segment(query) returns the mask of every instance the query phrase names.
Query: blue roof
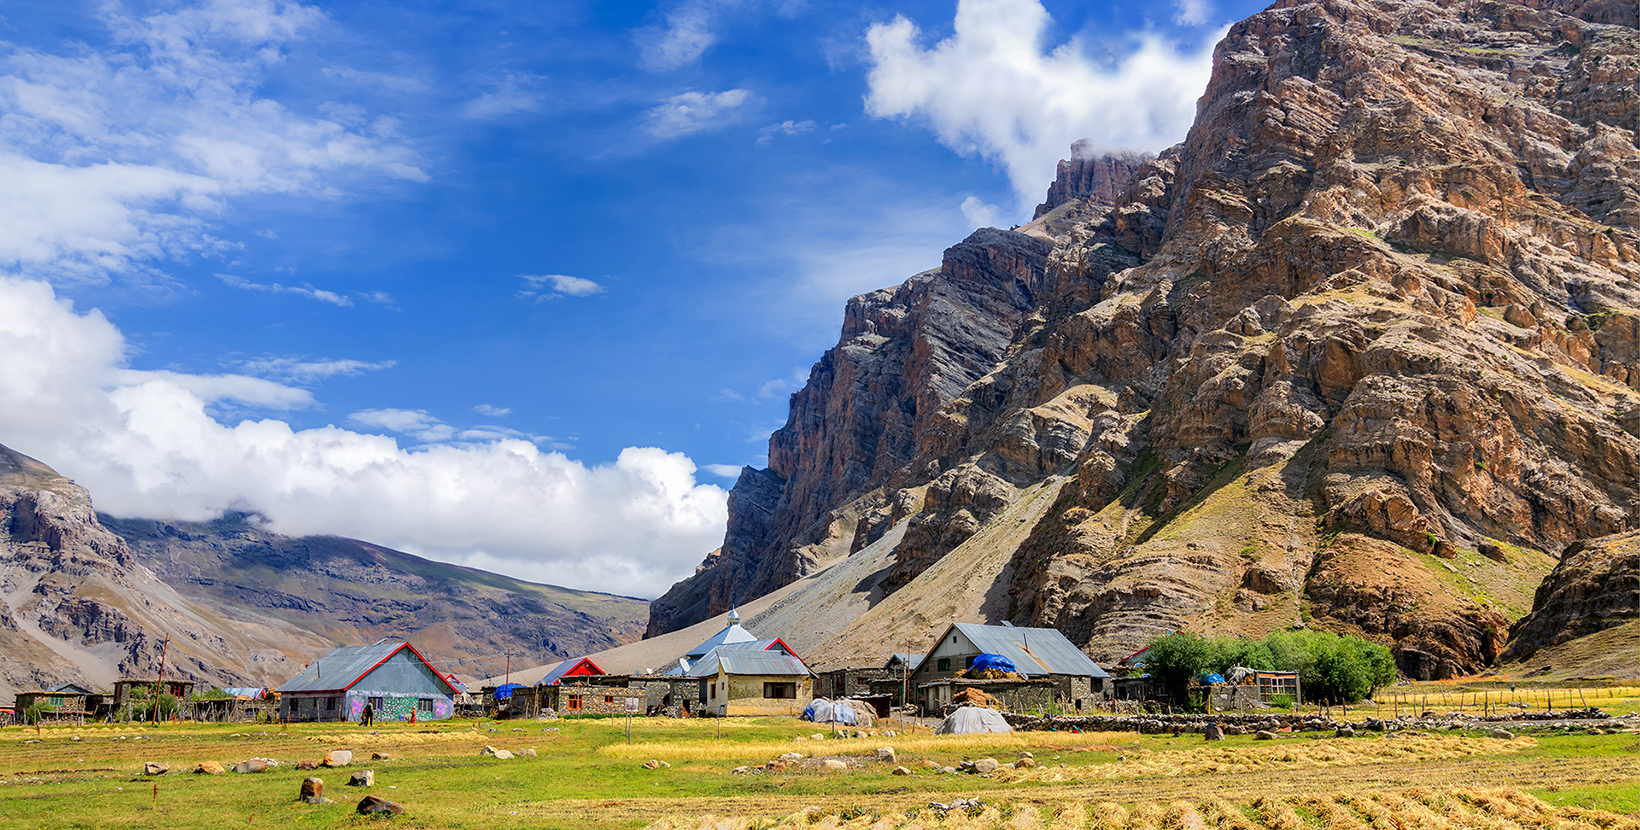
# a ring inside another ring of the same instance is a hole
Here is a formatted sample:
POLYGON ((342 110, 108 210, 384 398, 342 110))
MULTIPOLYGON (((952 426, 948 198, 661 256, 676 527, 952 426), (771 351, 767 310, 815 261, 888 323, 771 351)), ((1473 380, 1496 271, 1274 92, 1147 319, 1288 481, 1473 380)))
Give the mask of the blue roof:
POLYGON ((692 662, 704 656, 719 646, 731 644, 756 642, 760 639, 739 625, 738 622, 731 622, 728 626, 713 635, 684 656, 692 662))
POLYGON ((686 676, 699 678, 716 676, 721 668, 725 674, 738 675, 776 675, 781 676, 800 675, 807 676, 812 673, 802 660, 779 651, 735 648, 718 648, 692 664, 686 676))
POLYGON ((344 647, 334 649, 304 669, 276 690, 282 693, 301 692, 345 691, 402 649, 406 649, 430 671, 452 695, 457 691, 444 676, 435 669, 407 642, 395 639, 366 646, 344 647))

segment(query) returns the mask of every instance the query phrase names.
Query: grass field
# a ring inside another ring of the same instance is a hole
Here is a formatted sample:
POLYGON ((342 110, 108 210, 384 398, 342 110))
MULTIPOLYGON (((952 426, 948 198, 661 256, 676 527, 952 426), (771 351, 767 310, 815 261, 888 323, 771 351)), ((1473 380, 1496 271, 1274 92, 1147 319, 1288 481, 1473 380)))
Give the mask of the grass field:
POLYGON ((773 718, 712 720, 635 719, 630 747, 621 720, 383 725, 374 731, 339 725, 200 725, 56 727, 0 730, 0 828, 309 828, 401 826, 414 828, 763 829, 781 826, 870 828, 1237 828, 1640 828, 1640 742, 1636 735, 1544 734, 1506 740, 1460 735, 1334 738, 1304 733, 1265 743, 1241 737, 1209 745, 1194 737, 1051 733, 948 737, 927 735, 793 741, 816 732, 815 725, 773 718), (1022 750, 1031 752, 1040 766, 983 776, 938 773, 921 762, 949 765, 978 756, 1013 762, 1022 750), (849 759, 848 770, 828 773, 812 762, 781 771, 733 774, 735 767, 762 764, 786 751, 849 759), (229 765, 250 757, 272 757, 282 764, 263 775, 195 775, 189 770, 205 759, 229 765), (351 807, 367 792, 401 802, 407 812, 391 819, 356 816, 351 807), (293 764, 341 747, 355 751, 351 768, 301 772, 293 764), (311 806, 295 800, 302 778, 322 776, 333 805, 311 806), (539 755, 501 762, 478 754, 486 744, 513 750, 533 747, 539 755), (891 745, 913 776, 895 776, 873 751, 891 745), (377 785, 368 791, 344 787, 350 771, 374 768, 377 785), (985 806, 942 814, 929 804, 979 798, 985 806), (144 760, 170 764, 171 774, 149 778, 139 774, 144 760), (671 767, 651 771, 640 765, 649 758, 667 760, 671 767), (377 751, 391 760, 366 760, 377 751))

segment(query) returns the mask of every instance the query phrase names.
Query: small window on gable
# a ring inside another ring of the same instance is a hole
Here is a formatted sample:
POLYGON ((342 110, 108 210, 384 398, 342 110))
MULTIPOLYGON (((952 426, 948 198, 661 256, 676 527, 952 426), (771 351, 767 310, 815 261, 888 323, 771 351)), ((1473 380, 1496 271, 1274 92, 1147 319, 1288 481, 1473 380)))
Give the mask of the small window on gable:
POLYGON ((939 658, 937 661, 937 671, 950 671, 950 658, 939 658))

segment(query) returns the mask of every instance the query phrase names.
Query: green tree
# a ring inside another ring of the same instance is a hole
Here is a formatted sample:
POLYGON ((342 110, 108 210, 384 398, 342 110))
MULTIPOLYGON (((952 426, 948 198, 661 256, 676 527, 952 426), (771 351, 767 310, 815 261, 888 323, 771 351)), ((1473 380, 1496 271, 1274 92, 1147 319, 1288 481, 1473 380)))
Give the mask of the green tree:
POLYGON ((1164 690, 1166 694, 1176 700, 1183 700, 1187 693, 1190 678, 1203 671, 1209 670, 1216 656, 1217 650, 1212 642, 1196 634, 1174 633, 1165 636, 1152 643, 1145 665, 1153 684, 1164 690))

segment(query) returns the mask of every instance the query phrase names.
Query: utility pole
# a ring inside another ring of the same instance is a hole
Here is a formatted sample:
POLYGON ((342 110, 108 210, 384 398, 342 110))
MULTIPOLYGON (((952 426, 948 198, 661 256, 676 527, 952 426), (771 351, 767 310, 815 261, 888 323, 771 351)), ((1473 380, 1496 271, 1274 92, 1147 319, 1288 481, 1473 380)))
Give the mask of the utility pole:
POLYGON ((504 685, 510 685, 510 650, 506 652, 506 671, 504 685))
POLYGON ((159 723, 159 706, 160 696, 163 685, 163 676, 165 660, 169 641, 168 634, 162 644, 162 650, 159 667, 153 698, 154 713, 154 723, 159 723))

